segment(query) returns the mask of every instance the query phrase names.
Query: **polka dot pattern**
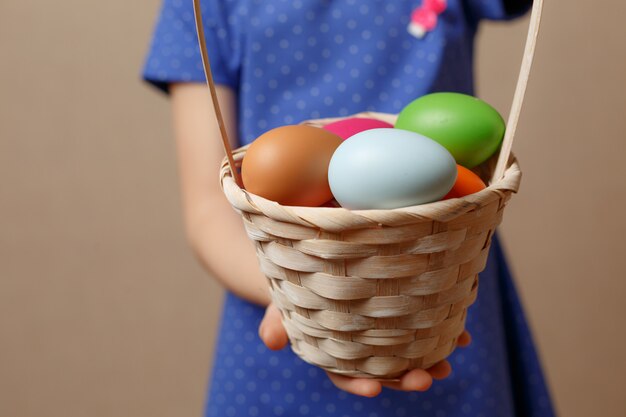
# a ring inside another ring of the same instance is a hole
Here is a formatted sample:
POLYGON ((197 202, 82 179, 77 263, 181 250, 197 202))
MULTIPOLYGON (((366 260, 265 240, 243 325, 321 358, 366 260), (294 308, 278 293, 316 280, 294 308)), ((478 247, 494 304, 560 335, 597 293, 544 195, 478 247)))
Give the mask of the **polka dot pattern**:
MULTIPOLYGON (((239 90, 240 142, 245 145, 268 129, 310 118, 343 115, 369 110, 396 112, 415 98, 432 91, 456 91, 472 93, 472 66, 471 55, 473 30, 460 3, 453 0, 438 28, 419 42, 406 31, 412 11, 422 0, 402 1, 396 5, 380 0, 359 1, 279 0, 269 3, 259 0, 211 0, 203 3, 203 16, 206 24, 207 42, 215 81, 239 90)), ((169 82, 191 81, 202 82, 204 78, 198 50, 190 1, 166 0, 155 33, 153 45, 144 69, 144 78, 165 89, 169 82)))
MULTIPOLYGON (((397 112, 415 98, 432 91, 455 91, 472 93, 472 43, 477 21, 482 18, 506 19, 521 11, 518 5, 528 6, 531 1, 511 0, 450 0, 436 28, 422 39, 416 39, 406 31, 411 12, 423 1, 352 0, 207 0, 202 5, 215 81, 237 90, 239 101, 240 142, 245 145, 270 128, 311 118, 353 114, 366 110, 397 112)), ((467 325, 474 339, 470 348, 457 350, 450 358, 454 371, 450 378, 437 382, 427 393, 408 393, 386 390, 376 399, 361 398, 336 389, 321 370, 305 363, 289 349, 272 353, 259 340, 256 332, 264 311, 232 294, 227 294, 217 345, 205 416, 331 416, 407 417, 506 416, 551 417, 553 413, 550 399, 523 312, 496 237, 486 270, 481 275, 479 299, 469 311, 467 325)), ((172 82, 204 82, 190 0, 165 0, 144 70, 145 79, 164 89, 172 82)))

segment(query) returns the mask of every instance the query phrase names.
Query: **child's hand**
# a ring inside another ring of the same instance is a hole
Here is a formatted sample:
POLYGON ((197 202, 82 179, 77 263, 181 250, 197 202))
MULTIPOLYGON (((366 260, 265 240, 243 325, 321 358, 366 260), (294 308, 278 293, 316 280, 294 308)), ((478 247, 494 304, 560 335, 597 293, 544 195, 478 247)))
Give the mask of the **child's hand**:
MULTIPOLYGON (((434 379, 445 379, 451 372, 451 366, 447 360, 443 360, 427 370, 416 369, 408 372, 397 382, 381 382, 369 379, 349 377, 329 372, 326 373, 336 387, 350 393, 367 397, 376 397, 381 391, 383 386, 401 391, 425 391, 430 388, 434 379)), ((265 315, 259 328, 259 335, 268 348, 274 350, 280 350, 288 344, 288 336, 282 324, 280 311, 271 303, 267 308, 265 315)), ((464 347, 470 344, 471 340, 469 333, 465 331, 459 338, 457 346, 464 347)))

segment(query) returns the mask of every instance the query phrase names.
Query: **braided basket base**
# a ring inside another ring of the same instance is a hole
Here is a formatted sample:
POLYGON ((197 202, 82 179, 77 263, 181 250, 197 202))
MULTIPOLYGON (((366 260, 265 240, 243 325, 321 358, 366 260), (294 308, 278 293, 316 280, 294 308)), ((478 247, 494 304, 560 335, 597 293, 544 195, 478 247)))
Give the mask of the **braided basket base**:
MULTIPOLYGON (((517 162, 512 160, 503 179, 480 192, 463 198, 392 210, 351 211, 341 208, 286 207, 247 192, 236 185, 225 163, 221 171, 222 186, 226 196, 235 209, 241 213, 248 235, 255 243, 261 268, 269 281, 273 300, 280 310, 294 351, 307 362, 338 374, 379 379, 395 379, 410 369, 427 368, 444 359, 455 349, 457 339, 464 329, 467 309, 476 299, 479 274, 485 267, 492 235, 502 219, 503 210, 512 193, 517 192, 521 177, 517 162)), ((374 113, 356 115, 394 122, 395 116, 374 113)), ((319 126, 339 119, 326 119, 306 123, 319 126)), ((235 152, 235 159, 239 165, 247 148, 235 152)), ((486 175, 492 171, 492 162, 482 167, 486 175)))

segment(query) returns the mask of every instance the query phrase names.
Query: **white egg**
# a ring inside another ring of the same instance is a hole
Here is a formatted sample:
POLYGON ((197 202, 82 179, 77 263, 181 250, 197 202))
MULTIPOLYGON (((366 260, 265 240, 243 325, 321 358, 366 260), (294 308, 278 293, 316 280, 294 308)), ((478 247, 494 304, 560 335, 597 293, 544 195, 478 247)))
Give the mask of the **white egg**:
POLYGON ((328 176, 330 187, 335 198, 343 207, 350 209, 390 209, 417 205, 437 201, 444 197, 454 185, 457 174, 456 161, 448 150, 438 143, 422 135, 400 129, 383 128, 370 130, 359 133, 344 141, 335 151, 330 162, 328 176))

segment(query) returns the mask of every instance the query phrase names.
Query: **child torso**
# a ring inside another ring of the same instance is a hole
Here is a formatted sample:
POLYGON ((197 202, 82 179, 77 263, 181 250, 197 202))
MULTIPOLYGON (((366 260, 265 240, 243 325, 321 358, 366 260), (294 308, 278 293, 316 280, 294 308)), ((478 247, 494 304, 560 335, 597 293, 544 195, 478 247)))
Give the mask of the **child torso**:
POLYGON ((462 4, 457 0, 448 0, 446 7, 437 17, 436 25, 421 38, 416 37, 409 29, 413 12, 424 4, 421 0, 399 1, 369 0, 282 0, 269 2, 257 0, 233 0, 222 2, 209 15, 208 26, 215 30, 221 43, 221 53, 228 66, 238 73, 240 134, 243 144, 249 143, 262 133, 276 126, 295 123, 311 118, 343 116, 369 110, 396 113, 413 99, 432 91, 455 91, 472 93, 472 58, 473 28, 466 18, 462 4))

